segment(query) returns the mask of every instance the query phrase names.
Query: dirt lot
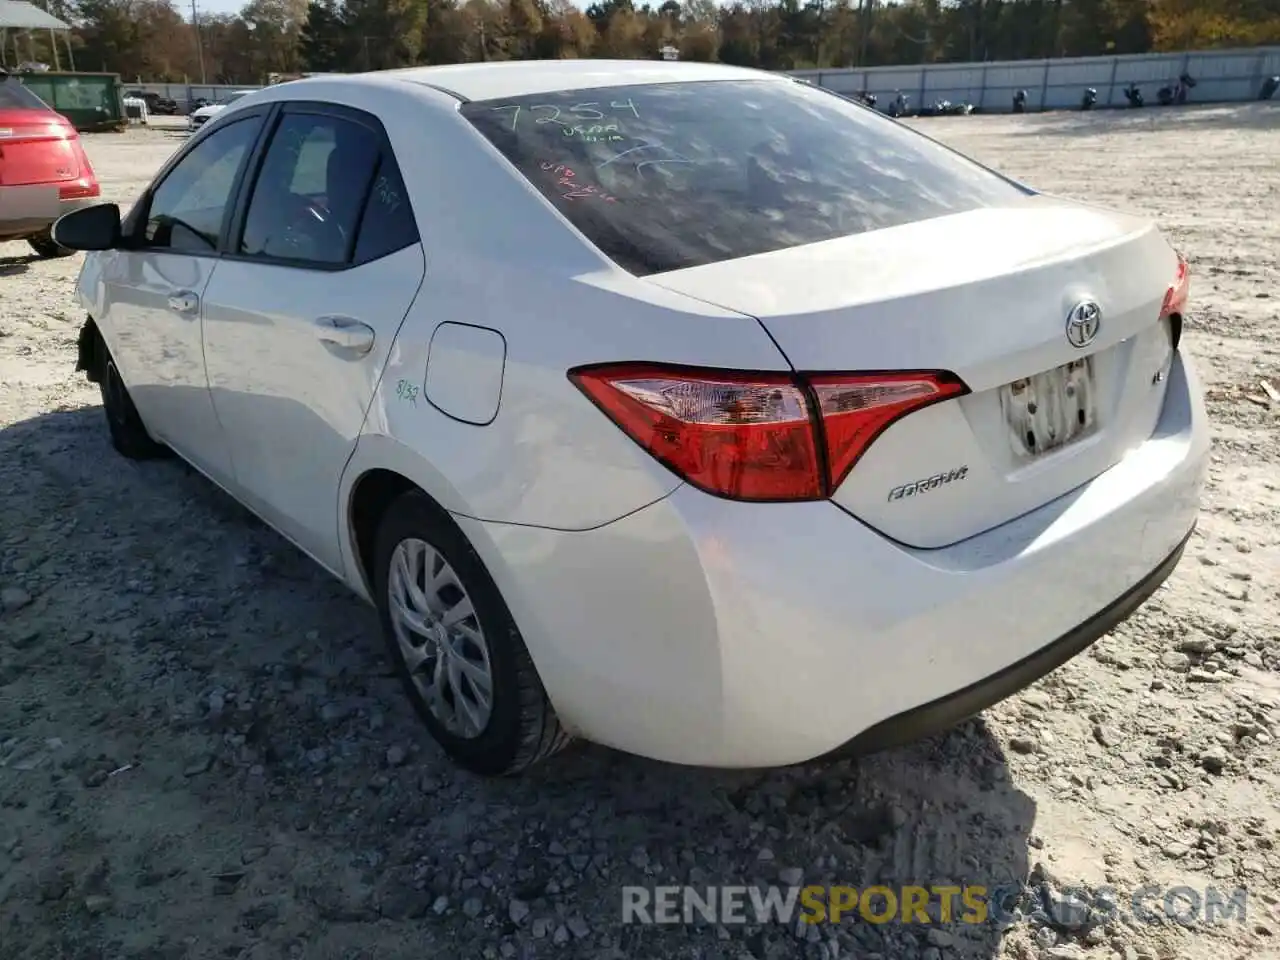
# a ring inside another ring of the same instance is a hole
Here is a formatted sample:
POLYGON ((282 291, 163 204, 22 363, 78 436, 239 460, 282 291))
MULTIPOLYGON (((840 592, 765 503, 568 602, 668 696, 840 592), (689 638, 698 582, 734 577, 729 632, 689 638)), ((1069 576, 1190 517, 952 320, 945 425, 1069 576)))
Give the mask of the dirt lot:
MULTIPOLYGON (((110 451, 95 390, 72 373, 80 314, 71 297, 79 260, 35 262, 21 243, 0 246, 0 958, 375 958, 442 957, 833 958, 1210 958, 1280 956, 1280 749, 1280 402, 1269 401, 1259 381, 1280 382, 1280 104, 1133 113, 957 118, 928 122, 927 131, 1041 188, 1156 216, 1192 260, 1194 309, 1185 341, 1207 381, 1215 430, 1214 468, 1200 527, 1176 575, 1138 614, 1095 648, 1030 690, 949 735, 864 761, 769 772, 683 770, 581 746, 521 782, 485 782, 452 770, 419 731, 382 659, 373 614, 200 477, 177 463, 130 465, 110 451), (621 926, 621 885, 804 882, 910 884, 1037 882, 1026 920, 1009 926, 846 923, 838 927, 621 926), (1144 921, 1130 911, 1131 894, 1148 884, 1248 889, 1246 916, 1215 924, 1144 921)), ((153 129, 87 138, 109 198, 129 202, 182 137, 153 129)))

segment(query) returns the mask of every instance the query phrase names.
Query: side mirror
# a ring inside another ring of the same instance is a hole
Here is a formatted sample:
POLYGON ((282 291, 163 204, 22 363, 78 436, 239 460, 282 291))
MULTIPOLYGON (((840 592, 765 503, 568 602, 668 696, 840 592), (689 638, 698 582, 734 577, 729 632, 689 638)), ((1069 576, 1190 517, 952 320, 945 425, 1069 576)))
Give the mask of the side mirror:
POLYGON ((73 250, 85 251, 114 249, 121 245, 121 219, 119 206, 113 203, 93 205, 65 214, 56 221, 52 229, 52 237, 59 246, 73 250))

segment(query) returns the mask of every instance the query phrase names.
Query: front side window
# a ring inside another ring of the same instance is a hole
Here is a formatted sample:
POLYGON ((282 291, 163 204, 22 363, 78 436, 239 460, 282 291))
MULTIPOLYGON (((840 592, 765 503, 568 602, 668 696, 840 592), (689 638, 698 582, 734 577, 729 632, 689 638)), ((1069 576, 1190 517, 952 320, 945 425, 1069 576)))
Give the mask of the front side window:
POLYGON ((977 164, 873 112, 810 85, 772 80, 733 80, 608 87, 468 103, 460 111, 542 194, 607 255, 636 275, 648 275, 802 245, 1006 202, 1023 195, 1019 188, 977 164))
POLYGON ((231 122, 208 135, 177 163, 151 195, 141 246, 175 252, 212 254, 216 251, 224 217, 231 202, 238 174, 254 143, 261 120, 257 116, 231 122))
POLYGON ((250 200, 238 252, 244 256, 281 259, 336 267, 350 260, 362 208, 380 158, 381 146, 378 136, 363 124, 327 114, 285 113, 273 134, 250 200))

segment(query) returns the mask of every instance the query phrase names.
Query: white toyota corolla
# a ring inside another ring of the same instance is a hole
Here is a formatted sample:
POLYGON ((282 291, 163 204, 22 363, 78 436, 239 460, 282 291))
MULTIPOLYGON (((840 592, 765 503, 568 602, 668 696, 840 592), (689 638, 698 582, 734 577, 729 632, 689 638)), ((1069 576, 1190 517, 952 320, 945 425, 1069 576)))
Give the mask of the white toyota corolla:
POLYGON ((219 101, 199 107, 189 113, 188 118, 188 129, 194 131, 198 129, 237 100, 247 95, 253 91, 239 91, 232 93, 219 101))
POLYGON ((1170 575, 1195 524, 1209 436, 1198 380, 1180 346, 1188 284, 1187 265, 1149 222, 1037 193, 849 100, 784 76, 694 63, 551 61, 451 66, 299 81, 253 93, 220 112, 170 159, 126 217, 110 204, 68 214, 56 225, 59 244, 89 251, 77 288, 87 314, 78 363, 100 387, 113 445, 128 458, 175 451, 373 604, 424 724, 456 762, 483 773, 516 772, 578 737, 690 765, 761 766, 803 761, 845 746, 868 751, 956 722, 1030 683, 1107 633, 1170 575))

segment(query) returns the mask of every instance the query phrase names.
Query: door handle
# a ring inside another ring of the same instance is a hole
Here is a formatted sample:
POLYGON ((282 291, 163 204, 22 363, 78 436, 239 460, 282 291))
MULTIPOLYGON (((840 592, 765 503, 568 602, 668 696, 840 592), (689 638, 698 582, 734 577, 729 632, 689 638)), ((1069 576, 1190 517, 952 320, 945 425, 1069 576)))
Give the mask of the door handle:
POLYGON ((362 354, 369 352, 373 347, 375 340, 375 331, 367 324, 350 318, 338 316, 327 316, 316 321, 317 335, 322 342, 362 354))
POLYGON ((181 314, 192 314, 198 309, 199 299, 193 291, 178 291, 168 296, 168 304, 171 310, 181 314))

